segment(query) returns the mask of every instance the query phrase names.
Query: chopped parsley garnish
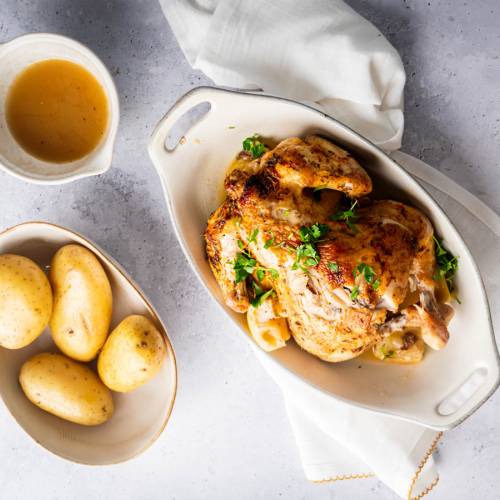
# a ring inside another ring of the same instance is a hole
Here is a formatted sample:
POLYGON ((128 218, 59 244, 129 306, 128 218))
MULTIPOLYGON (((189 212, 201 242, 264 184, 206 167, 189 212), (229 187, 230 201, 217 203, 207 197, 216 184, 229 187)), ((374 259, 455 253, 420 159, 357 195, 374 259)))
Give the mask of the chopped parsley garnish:
POLYGON ((356 212, 357 201, 354 201, 348 210, 342 211, 339 210, 337 213, 331 216, 331 220, 338 221, 344 221, 348 228, 356 234, 358 230, 355 224, 359 218, 359 216, 356 212))
POLYGON ((325 224, 316 223, 308 227, 303 225, 299 230, 299 236, 302 243, 296 248, 296 255, 294 263, 292 267, 293 271, 300 268, 305 271, 310 267, 318 266, 320 260, 320 256, 315 244, 320 241, 323 236, 331 229, 325 224))
POLYGON ((275 242, 275 238, 273 234, 270 238, 265 241, 264 248, 267 249, 271 247, 276 246, 275 242))
POLYGON ((296 257, 292 269, 295 270, 300 268, 305 271, 307 267, 313 267, 318 265, 320 260, 320 256, 316 249, 315 245, 310 243, 299 245, 296 250, 296 257))
POLYGON ((235 272, 235 281, 237 285, 255 272, 258 280, 262 281, 267 273, 270 275, 272 279, 276 279, 280 276, 276 269, 262 267, 257 265, 257 261, 251 256, 247 250, 238 253, 233 263, 233 267, 235 272))
POLYGON ((254 298, 249 302, 253 307, 257 307, 261 305, 267 298, 274 295, 274 289, 265 290, 257 283, 253 280, 252 285, 254 292, 254 298))
POLYGON ((333 272, 338 272, 339 268, 338 263, 329 261, 327 264, 328 269, 333 272))
MULTIPOLYGON (((374 283, 375 273, 372 267, 367 264, 362 262, 363 263, 358 264, 354 270, 353 271, 353 275, 355 279, 359 274, 359 276, 363 276, 365 280, 368 284, 372 284, 374 283)), ((377 286, 378 287, 380 283, 380 281, 377 286)))
POLYGON ((257 228, 255 228, 252 232, 249 238, 248 243, 256 243, 256 239, 259 232, 259 229, 257 228))
POLYGON ((236 284, 237 284, 243 281, 255 271, 256 261, 246 250, 238 253, 234 262, 233 265, 235 273, 235 280, 236 284))
MULTIPOLYGON (((353 271, 354 280, 359 276, 363 277, 367 284, 371 285, 373 290, 377 290, 380 285, 380 278, 376 278, 375 272, 371 266, 362 262, 357 265, 353 271)), ((355 285, 352 289, 350 296, 351 300, 355 300, 359 294, 359 285, 355 285)))
POLYGON ((238 240, 237 243, 239 248, 243 250, 244 246, 244 243, 240 240, 238 240))
POLYGON ((319 223, 317 223, 308 227, 303 225, 299 230, 299 234, 300 238, 303 243, 313 243, 317 242, 321 238, 328 233, 329 229, 330 229, 328 225, 319 223))
POLYGON ((257 279, 258 279, 260 283, 264 278, 267 272, 273 279, 277 279, 279 276, 279 272, 275 269, 271 268, 267 268, 257 267, 256 269, 256 273, 257 279))
POLYGON ((454 256, 447 248, 443 246, 442 240, 438 237, 434 237, 435 249, 437 268, 433 278, 437 281, 444 279, 450 291, 453 291, 453 280, 458 268, 458 257, 454 256))
POLYGON ((261 157, 266 151, 267 147, 260 141, 260 137, 258 134, 254 134, 254 135, 243 140, 243 150, 250 153, 254 159, 261 157))

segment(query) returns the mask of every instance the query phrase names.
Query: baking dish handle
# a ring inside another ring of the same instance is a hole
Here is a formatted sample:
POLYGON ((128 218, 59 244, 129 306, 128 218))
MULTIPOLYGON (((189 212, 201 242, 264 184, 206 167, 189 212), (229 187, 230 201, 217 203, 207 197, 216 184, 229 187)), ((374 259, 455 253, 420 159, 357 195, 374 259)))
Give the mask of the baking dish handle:
POLYGON ((150 156, 154 164, 158 165, 161 160, 168 160, 176 150, 167 150, 165 143, 173 126, 184 114, 197 105, 207 102, 211 105, 210 112, 213 112, 219 100, 219 98, 224 91, 213 87, 197 87, 183 96, 170 108, 157 125, 153 132, 149 143, 148 150, 150 156))

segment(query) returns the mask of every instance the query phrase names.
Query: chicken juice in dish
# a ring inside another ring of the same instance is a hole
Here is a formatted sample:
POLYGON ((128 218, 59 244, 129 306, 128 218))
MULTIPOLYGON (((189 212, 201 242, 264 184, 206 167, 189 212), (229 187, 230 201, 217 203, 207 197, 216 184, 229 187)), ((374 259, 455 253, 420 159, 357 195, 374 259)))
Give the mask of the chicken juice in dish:
POLYGON ((431 223, 421 211, 397 201, 371 199, 372 179, 349 153, 322 137, 288 138, 270 150, 256 135, 243 141, 243 149, 233 163, 224 181, 226 199, 209 218, 205 234, 208 261, 221 290, 225 303, 236 312, 246 313, 251 334, 261 347, 269 351, 285 346, 290 336, 306 351, 326 361, 337 362, 348 360, 367 352, 383 362, 414 363, 422 361, 426 346, 438 350, 445 346, 449 337, 447 326, 453 314, 450 291, 458 259, 451 255, 435 235, 431 223))

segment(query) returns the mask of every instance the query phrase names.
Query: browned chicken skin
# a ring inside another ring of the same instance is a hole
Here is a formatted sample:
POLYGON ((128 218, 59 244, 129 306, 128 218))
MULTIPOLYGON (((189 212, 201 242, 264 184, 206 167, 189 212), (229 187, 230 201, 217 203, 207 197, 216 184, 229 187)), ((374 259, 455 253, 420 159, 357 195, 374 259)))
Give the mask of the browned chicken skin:
MULTIPOLYGON (((303 139, 289 137, 255 161, 242 152, 225 180, 226 200, 210 217, 205 234, 208 259, 227 305, 238 312, 247 312, 253 292, 246 279, 237 283, 234 262, 241 252, 256 262, 255 268, 276 270, 275 276, 265 275, 265 286, 274 289, 275 314, 285 318, 296 342, 307 351, 327 361, 336 362, 353 358, 394 332, 407 327, 419 332, 423 341, 434 349, 442 349, 448 338, 447 324, 451 308, 437 304, 433 276, 436 268, 432 226, 426 217, 418 210, 398 202, 387 200, 373 202, 363 199, 352 221, 332 220, 344 195, 354 199, 368 195, 372 189, 370 177, 353 157, 327 140, 315 135, 303 139), (322 226, 322 236, 313 242, 318 261, 304 265, 296 258, 304 242, 300 232, 303 226, 309 227, 319 222, 322 226), (401 308, 412 292, 418 302, 401 308)), ((417 338, 413 333, 404 338, 410 339, 417 338)))

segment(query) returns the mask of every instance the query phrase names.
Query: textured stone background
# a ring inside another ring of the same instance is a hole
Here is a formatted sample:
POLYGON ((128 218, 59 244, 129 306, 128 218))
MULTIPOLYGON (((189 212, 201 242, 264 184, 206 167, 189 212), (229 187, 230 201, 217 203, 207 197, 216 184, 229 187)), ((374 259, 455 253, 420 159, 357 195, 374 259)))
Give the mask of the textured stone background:
MULTIPOLYGON (((355 499, 396 498, 375 479, 316 485, 305 481, 279 392, 259 366, 234 328, 218 311, 189 270, 171 228, 157 179, 145 150, 152 127, 181 93, 208 80, 187 65, 155 0, 141 1, 65 0, 1 0, 0 5, 0 42, 28 32, 45 31, 66 34, 88 45, 104 60, 115 76, 121 100, 122 118, 112 168, 107 174, 60 187, 32 186, 0 173, 0 229, 31 219, 47 220, 69 226, 89 236, 116 258, 144 288, 165 320, 174 343, 180 368, 180 390, 171 422, 158 442, 144 455, 128 463, 106 468, 90 468, 66 463, 37 447, 0 406, 0 495, 1 499, 74 500, 233 498, 281 498, 355 499)), ((500 122, 500 7, 497 1, 348 0, 349 4, 377 25, 401 53, 407 72, 405 150, 442 170, 500 212, 499 140, 500 122)), ((434 499, 498 499, 500 450, 500 399, 497 395, 461 427, 447 434, 437 456, 441 472, 441 483, 433 495, 434 499)))

